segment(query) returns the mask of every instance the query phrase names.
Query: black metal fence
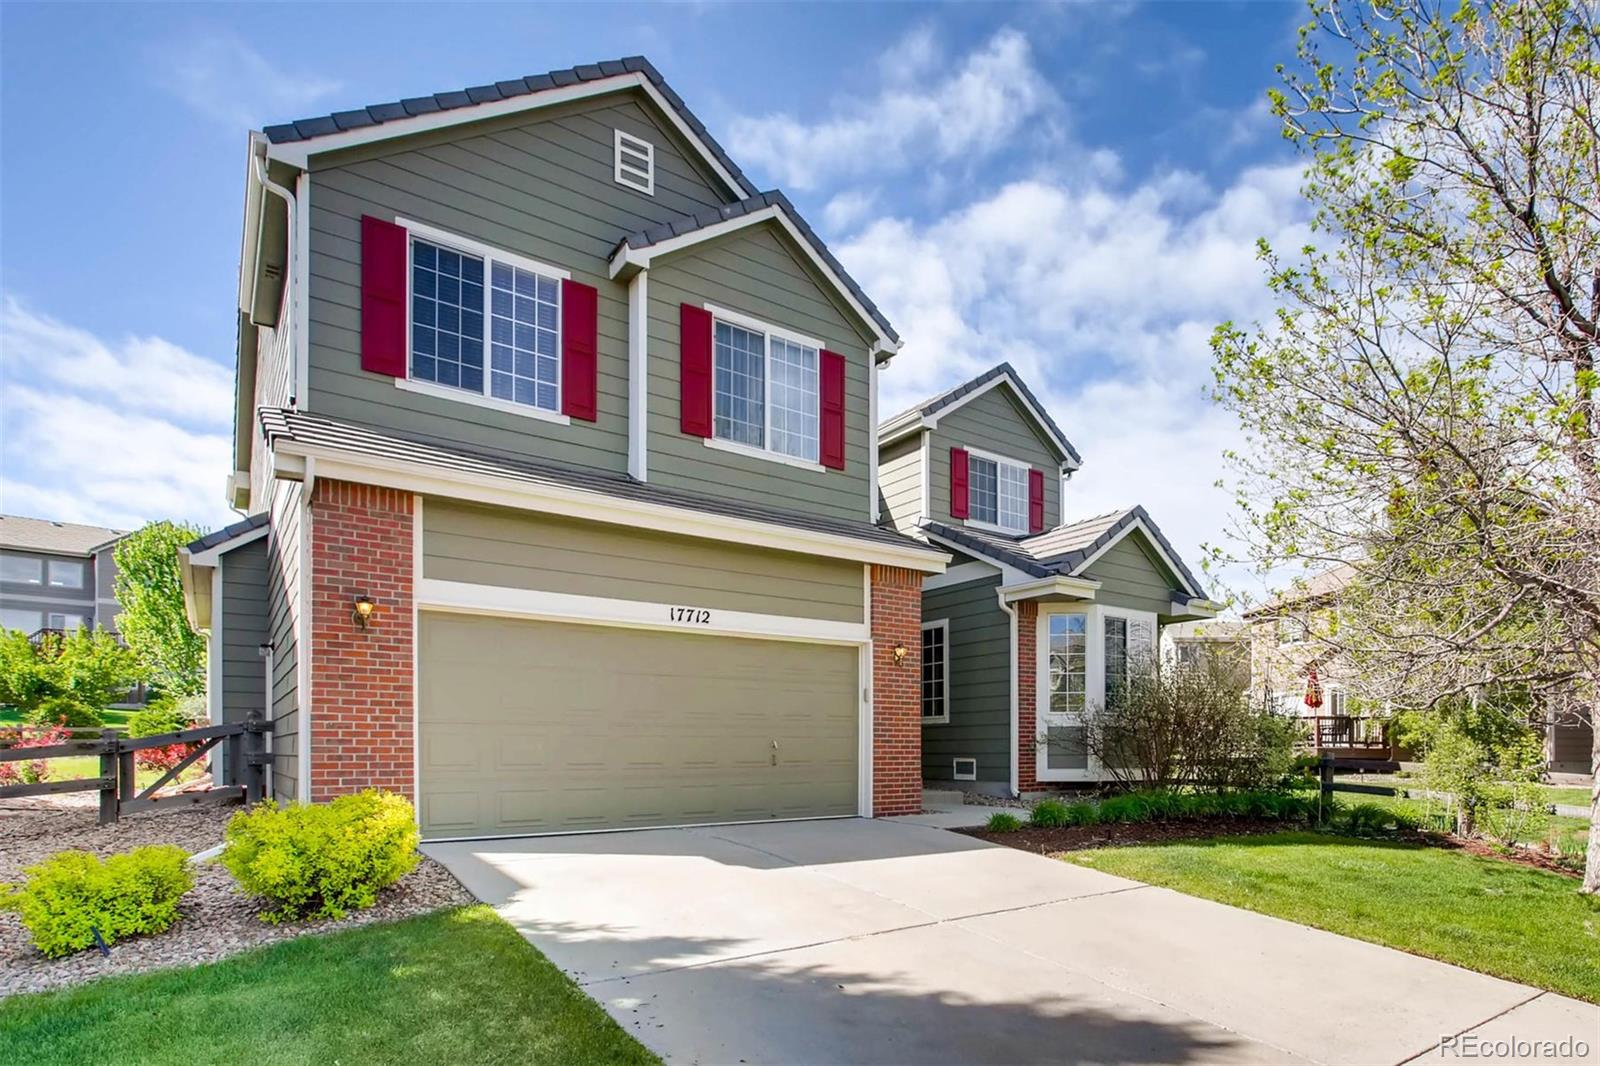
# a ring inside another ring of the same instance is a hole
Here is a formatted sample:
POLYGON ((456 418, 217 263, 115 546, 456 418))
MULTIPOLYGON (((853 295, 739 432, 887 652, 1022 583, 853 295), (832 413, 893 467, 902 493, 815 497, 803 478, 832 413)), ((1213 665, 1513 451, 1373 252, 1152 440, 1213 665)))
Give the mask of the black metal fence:
POLYGON ((0 799, 91 791, 99 793, 99 821, 103 824, 116 821, 121 814, 147 810, 168 810, 199 805, 238 802, 254 803, 264 798, 266 774, 271 757, 265 746, 270 726, 259 712, 252 711, 244 721, 132 738, 107 728, 95 739, 78 739, 56 745, 0 749, 0 763, 32 761, 93 754, 99 758, 99 776, 0 786, 0 799), (221 744, 230 784, 160 796, 156 793, 221 744), (194 745, 194 749, 143 790, 137 787, 136 753, 177 744, 194 745))

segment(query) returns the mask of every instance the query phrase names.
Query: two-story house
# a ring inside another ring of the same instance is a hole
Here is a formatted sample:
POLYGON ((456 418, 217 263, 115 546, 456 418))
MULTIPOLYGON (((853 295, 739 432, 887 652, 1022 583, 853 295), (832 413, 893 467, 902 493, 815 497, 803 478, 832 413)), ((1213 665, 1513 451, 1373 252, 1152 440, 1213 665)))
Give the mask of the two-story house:
POLYGON ((272 717, 273 795, 314 800, 372 785, 414 796, 425 836, 439 838, 913 811, 920 807, 921 579, 945 570, 946 550, 879 525, 875 436, 877 375, 901 345, 894 329, 780 193, 758 191, 648 61, 633 57, 267 127, 249 138, 238 309, 238 387, 230 502, 253 517, 192 544, 183 565, 193 619, 213 635, 213 689, 230 693, 213 713, 227 718, 259 706, 272 717))
POLYGON ((929 782, 958 782, 975 791, 1014 795, 1102 779, 1102 770, 1085 745, 1085 721, 1140 661, 1153 664, 1162 627, 1214 616, 1200 584, 1142 506, 1066 523, 1062 505, 1069 478, 1081 465, 1079 454, 1013 368, 1002 365, 887 420, 879 427, 881 504, 892 527, 950 552, 952 565, 922 582, 922 770, 929 782))
POLYGON ((34 634, 42 630, 68 632, 86 627, 115 632, 118 607, 114 594, 116 568, 112 550, 125 533, 102 527, 7 515, 0 517, 0 628, 34 634))

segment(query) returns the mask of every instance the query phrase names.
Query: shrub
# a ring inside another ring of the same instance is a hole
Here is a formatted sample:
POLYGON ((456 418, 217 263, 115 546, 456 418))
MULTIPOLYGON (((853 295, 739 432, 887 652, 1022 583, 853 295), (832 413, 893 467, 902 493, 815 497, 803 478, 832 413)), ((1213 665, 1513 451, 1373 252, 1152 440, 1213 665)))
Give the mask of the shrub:
POLYGON ((1064 817, 1064 824, 1070 826, 1091 826, 1097 824, 1101 819, 1099 808, 1095 803, 1084 801, 1079 801, 1067 805, 1064 817))
MULTIPOLYGON (((128 720, 128 735, 133 738, 146 737, 190 728, 195 724, 186 712, 179 707, 177 701, 168 696, 154 701, 143 710, 130 716, 128 720)), ((136 765, 145 769, 168 770, 193 751, 197 744, 178 743, 156 748, 148 748, 137 751, 134 757, 136 765)))
MULTIPOLYGON (((70 733, 63 725, 47 726, 22 726, 0 730, 0 748, 31 748, 51 746, 67 742, 70 733)), ((0 763, 0 785, 24 783, 31 784, 48 780, 49 764, 46 759, 35 759, 27 762, 10 762, 0 763)))
POLYGON ((38 726, 63 725, 70 729, 98 729, 104 725, 104 719, 96 707, 70 694, 48 697, 24 714, 25 720, 38 726))
POLYGON ((998 833, 1007 833, 1019 830, 1023 824, 1016 816, 1006 812, 996 812, 989 817, 986 827, 988 831, 998 833))
POLYGON ((379 890, 399 880, 417 866, 418 833, 412 805, 400 795, 370 789, 358 794, 343 796, 325 804, 264 805, 234 815, 227 827, 221 861, 248 894, 264 897, 275 905, 261 917, 273 923, 301 918, 342 918, 349 911, 372 906, 379 890))
POLYGON ((49 957, 59 957, 94 946, 96 932, 107 946, 134 935, 162 932, 179 918, 178 901, 194 885, 186 852, 174 845, 145 846, 104 860, 82 851, 64 851, 24 871, 27 879, 21 886, 5 886, 0 906, 17 912, 39 951, 49 957))
POLYGON ((1044 799, 1035 804, 1030 811, 1029 821, 1032 826, 1043 828, 1054 828, 1066 825, 1068 806, 1065 802, 1057 799, 1044 799))

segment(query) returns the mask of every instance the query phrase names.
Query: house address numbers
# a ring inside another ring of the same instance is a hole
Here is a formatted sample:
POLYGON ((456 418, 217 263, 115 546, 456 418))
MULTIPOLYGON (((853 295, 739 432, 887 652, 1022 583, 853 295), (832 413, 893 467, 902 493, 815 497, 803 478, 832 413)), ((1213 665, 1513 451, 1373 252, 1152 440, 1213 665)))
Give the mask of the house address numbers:
POLYGON ((684 623, 700 625, 709 625, 711 621, 711 611, 707 609, 681 606, 669 606, 668 611, 670 621, 684 623))

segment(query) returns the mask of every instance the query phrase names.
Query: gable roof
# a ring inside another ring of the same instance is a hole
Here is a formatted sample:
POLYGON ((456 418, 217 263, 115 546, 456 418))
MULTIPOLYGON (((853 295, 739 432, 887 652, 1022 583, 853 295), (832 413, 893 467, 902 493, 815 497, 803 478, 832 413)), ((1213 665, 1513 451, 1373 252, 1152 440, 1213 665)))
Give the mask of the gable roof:
POLYGON ((650 94, 687 139, 704 153, 707 162, 738 196, 751 196, 756 191, 745 175, 649 60, 642 56, 630 56, 461 89, 363 107, 264 127, 263 134, 274 150, 271 154, 295 162, 303 155, 523 110, 549 102, 636 86, 650 94))
POLYGON ((1142 505, 1068 523, 1031 537, 1009 537, 964 526, 959 527, 937 522, 923 522, 922 528, 937 537, 1014 568, 1033 577, 1080 577, 1100 555, 1135 530, 1143 531, 1185 588, 1178 596, 1191 600, 1206 600, 1204 589, 1142 505))
POLYGON ((1244 617, 1251 619, 1273 615, 1280 611, 1330 600, 1356 580, 1359 572, 1356 567, 1348 563, 1339 563, 1308 578, 1298 579, 1287 588, 1280 591, 1268 601, 1245 612, 1244 617))
POLYGON ((933 428, 941 416, 952 411, 993 388, 1003 384, 1010 387, 1045 435, 1065 458, 1070 469, 1075 469, 1083 465, 1081 457, 1057 424, 1008 362, 1003 362, 974 378, 911 407, 880 423, 878 433, 880 446, 921 428, 933 428))
POLYGON ((0 515, 0 548, 85 556, 125 535, 124 531, 97 526, 59 522, 22 516, 0 515))
POLYGON ((891 353, 900 345, 900 338, 887 319, 833 255, 782 192, 772 190, 729 204, 662 222, 623 237, 610 258, 611 277, 628 273, 628 267, 648 267, 649 257, 632 254, 656 249, 670 251, 720 236, 727 232, 772 219, 780 220, 802 246, 812 252, 817 265, 835 284, 864 320, 878 328, 884 349, 891 353))

